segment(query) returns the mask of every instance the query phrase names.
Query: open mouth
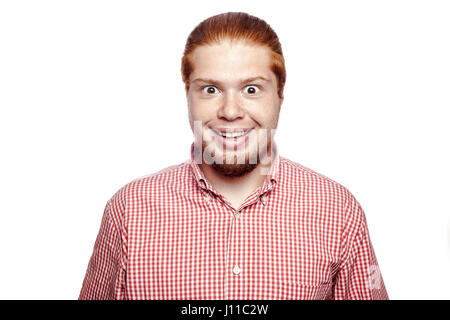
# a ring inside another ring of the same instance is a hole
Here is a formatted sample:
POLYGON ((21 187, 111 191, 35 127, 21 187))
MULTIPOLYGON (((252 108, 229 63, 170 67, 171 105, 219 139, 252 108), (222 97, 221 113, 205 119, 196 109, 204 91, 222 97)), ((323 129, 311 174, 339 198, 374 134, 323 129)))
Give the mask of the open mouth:
POLYGON ((254 128, 247 129, 247 128, 232 129, 220 128, 219 129, 211 128, 211 130, 214 134, 216 143, 221 147, 228 150, 236 150, 241 148, 245 148, 249 141, 250 133, 253 132, 254 128))
POLYGON ((254 129, 252 127, 251 129, 243 130, 231 131, 225 130, 227 131, 216 130, 218 129, 212 129, 212 130, 215 134, 224 138, 231 139, 235 139, 246 136, 254 129))

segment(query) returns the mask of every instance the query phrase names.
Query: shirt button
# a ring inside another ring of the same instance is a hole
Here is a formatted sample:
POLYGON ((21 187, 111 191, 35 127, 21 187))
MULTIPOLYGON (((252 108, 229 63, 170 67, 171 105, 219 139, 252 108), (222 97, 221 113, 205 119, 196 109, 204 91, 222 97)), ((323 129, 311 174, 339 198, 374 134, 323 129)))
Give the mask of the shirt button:
POLYGON ((240 217, 240 212, 236 212, 238 213, 235 213, 235 217, 238 218, 240 217))
POLYGON ((262 202, 265 206, 267 202, 267 197, 266 196, 262 196, 261 199, 262 202))
POLYGON ((236 265, 233 269, 233 273, 236 275, 240 274, 240 270, 241 271, 239 267, 239 266, 236 265))

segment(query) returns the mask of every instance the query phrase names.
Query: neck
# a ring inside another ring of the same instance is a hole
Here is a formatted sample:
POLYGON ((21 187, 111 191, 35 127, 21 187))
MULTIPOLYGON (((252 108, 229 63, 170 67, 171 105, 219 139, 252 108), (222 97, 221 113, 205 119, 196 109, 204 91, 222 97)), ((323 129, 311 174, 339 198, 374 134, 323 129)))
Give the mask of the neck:
POLYGON ((267 157, 272 159, 269 161, 260 162, 253 170, 241 176, 236 177, 224 175, 216 170, 210 165, 203 163, 198 165, 199 166, 209 183, 221 194, 225 196, 232 204, 236 208, 253 192, 258 188, 262 186, 266 178, 274 158, 273 152, 267 155, 267 157))
POLYGON ((259 164, 251 171, 243 175, 238 177, 228 176, 224 175, 216 170, 210 165, 204 164, 200 164, 199 166, 206 178, 215 189, 219 192, 225 194, 233 190, 240 193, 248 193, 253 191, 257 188, 263 184, 266 175, 262 174, 260 169, 261 165, 259 164))

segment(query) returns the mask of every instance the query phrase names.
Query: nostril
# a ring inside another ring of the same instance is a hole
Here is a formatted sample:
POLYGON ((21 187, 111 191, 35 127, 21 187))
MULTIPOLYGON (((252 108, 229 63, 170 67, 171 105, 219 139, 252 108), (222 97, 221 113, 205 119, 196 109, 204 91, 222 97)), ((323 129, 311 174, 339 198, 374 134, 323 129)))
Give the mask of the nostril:
POLYGON ((229 121, 230 121, 234 120, 238 118, 242 118, 244 115, 244 111, 239 105, 235 104, 226 104, 220 109, 218 114, 219 118, 223 118, 229 121))

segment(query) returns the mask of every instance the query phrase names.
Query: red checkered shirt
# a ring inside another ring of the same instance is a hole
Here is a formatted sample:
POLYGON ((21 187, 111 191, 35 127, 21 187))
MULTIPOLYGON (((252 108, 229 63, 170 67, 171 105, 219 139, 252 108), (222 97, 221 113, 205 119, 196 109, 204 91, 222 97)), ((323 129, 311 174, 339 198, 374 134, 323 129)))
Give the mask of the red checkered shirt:
POLYGON ((107 203, 80 294, 78 299, 255 299, 388 299, 388 297, 369 236, 365 214, 353 195, 343 186, 328 178, 277 154, 264 183, 248 197, 237 210, 208 182, 194 160, 192 145, 190 161, 170 167, 152 175, 134 180, 119 190, 107 203))

